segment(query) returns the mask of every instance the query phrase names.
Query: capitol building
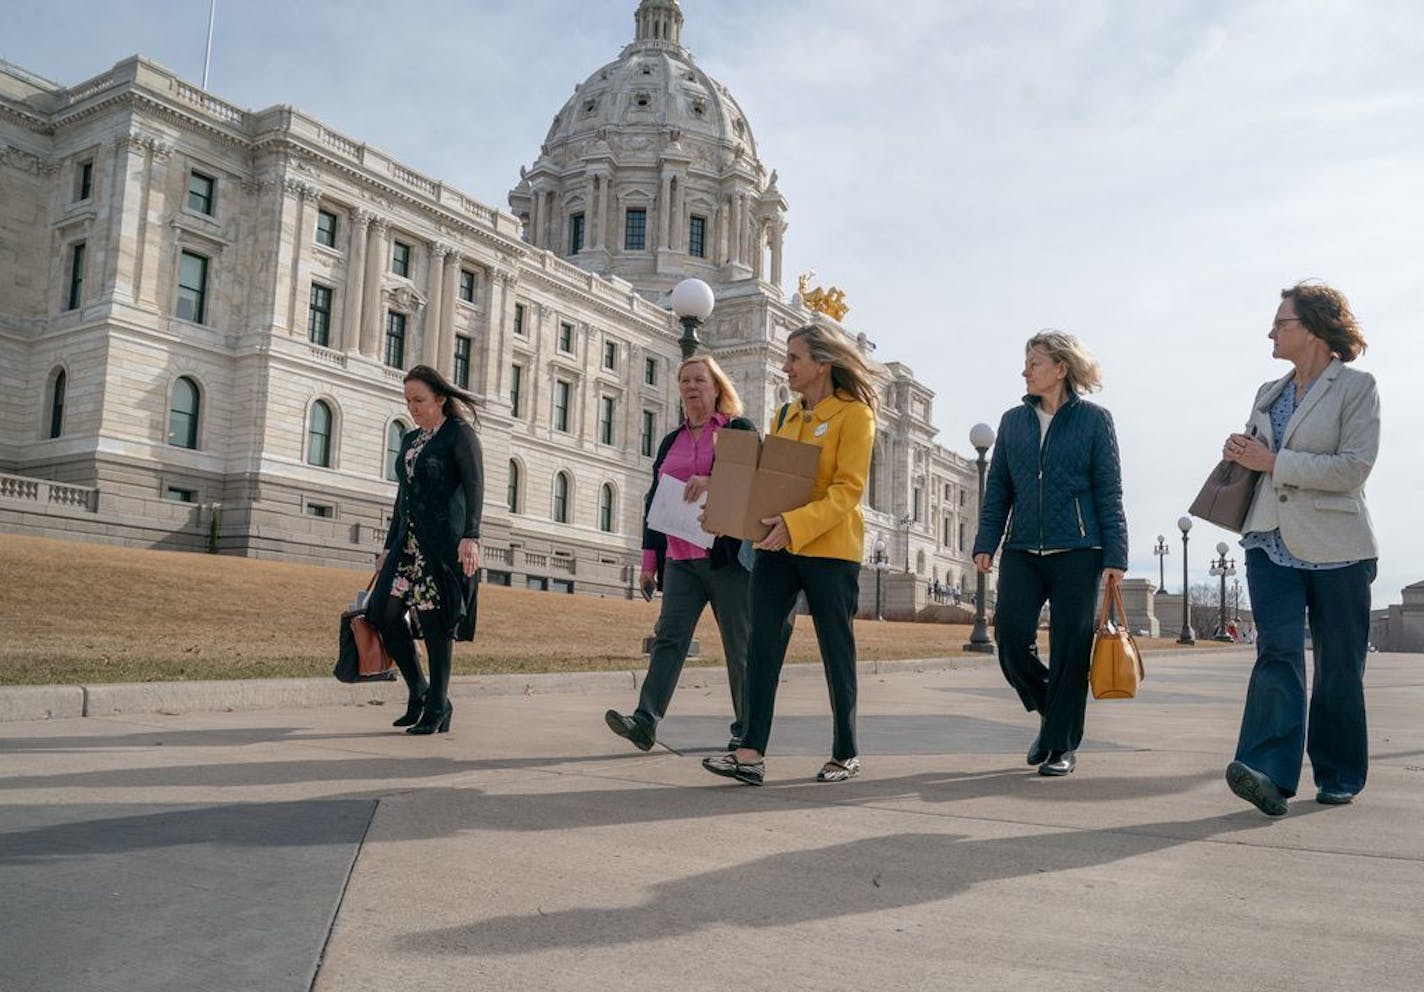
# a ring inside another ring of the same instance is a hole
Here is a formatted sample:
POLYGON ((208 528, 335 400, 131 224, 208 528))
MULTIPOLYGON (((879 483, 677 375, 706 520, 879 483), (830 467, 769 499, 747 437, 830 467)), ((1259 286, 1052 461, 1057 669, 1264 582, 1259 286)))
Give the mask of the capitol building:
POLYGON ((529 165, 511 164, 507 209, 489 205, 289 106, 245 111, 140 56, 68 88, 0 61, 0 531, 328 564, 367 564, 384 539, 393 495, 393 456, 409 423, 400 389, 405 368, 430 363, 477 396, 486 475, 484 562, 487 581, 553 591, 630 595, 636 575, 644 497, 658 440, 678 422, 679 323, 668 306, 671 287, 690 276, 712 287, 716 308, 698 330, 704 347, 731 375, 753 421, 765 425, 789 395, 780 371, 788 332, 813 320, 837 328, 880 363, 882 403, 866 505, 868 563, 878 537, 902 586, 971 589, 977 477, 974 461, 937 444, 932 392, 893 356, 894 336, 857 328, 804 283, 788 287, 782 261, 794 182, 761 162, 752 125, 724 84, 706 75, 682 44, 683 14, 676 0, 641 0, 630 44, 576 87, 529 165))

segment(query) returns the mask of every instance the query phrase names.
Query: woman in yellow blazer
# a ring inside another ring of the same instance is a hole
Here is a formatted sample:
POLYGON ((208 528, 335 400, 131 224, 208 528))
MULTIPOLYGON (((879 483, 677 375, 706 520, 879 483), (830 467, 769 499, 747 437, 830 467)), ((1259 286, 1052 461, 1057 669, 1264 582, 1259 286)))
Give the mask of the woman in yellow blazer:
POLYGON ((724 755, 704 759, 703 766, 715 774, 758 786, 764 781, 764 756, 772 722, 775 697, 799 594, 804 592, 813 622, 830 691, 834 722, 833 753, 817 775, 818 782, 844 781, 858 774, 861 766, 855 741, 856 659, 853 619, 857 606, 864 533, 861 499, 868 476, 875 429, 875 395, 871 370, 854 345, 827 329, 815 325, 800 328, 789 335, 783 371, 799 399, 782 408, 772 434, 815 445, 821 449, 811 501, 763 522, 773 529, 759 544, 749 586, 751 612, 748 645, 743 746, 724 755))

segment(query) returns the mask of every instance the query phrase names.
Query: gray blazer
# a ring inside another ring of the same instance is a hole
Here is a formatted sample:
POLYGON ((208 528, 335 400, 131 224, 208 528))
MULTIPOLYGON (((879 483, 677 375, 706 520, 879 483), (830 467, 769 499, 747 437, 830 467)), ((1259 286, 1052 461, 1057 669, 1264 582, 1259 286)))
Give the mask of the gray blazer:
MULTIPOLYGON (((1242 533, 1279 529, 1288 551, 1306 562, 1331 562, 1376 558, 1378 551, 1363 488, 1377 455, 1380 433, 1380 410, 1376 382, 1371 374, 1350 368, 1334 358, 1287 423, 1272 473, 1262 473, 1242 533)), ((1273 438, 1269 409, 1290 385, 1294 373, 1260 387, 1247 424, 1269 443, 1273 438)))

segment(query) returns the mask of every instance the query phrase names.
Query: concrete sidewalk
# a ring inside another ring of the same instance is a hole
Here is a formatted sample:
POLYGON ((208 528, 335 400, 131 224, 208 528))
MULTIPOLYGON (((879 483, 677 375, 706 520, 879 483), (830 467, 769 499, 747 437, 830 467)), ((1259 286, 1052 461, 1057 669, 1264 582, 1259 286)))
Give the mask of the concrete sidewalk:
POLYGON ((415 739, 388 728, 397 707, 371 706, 54 719, 0 724, 0 987, 9 992, 64 990, 686 989, 836 989, 1413 990, 1420 987, 1424 917, 1424 657, 1374 654, 1368 679, 1373 763, 1369 788, 1352 807, 1318 807, 1307 775, 1289 817, 1271 821, 1229 794, 1220 775, 1231 754, 1250 656, 1156 657, 1141 699, 1091 705, 1078 772, 1064 780, 1041 779, 1023 761, 1032 726, 993 666, 899 668, 862 676, 860 722, 864 777, 834 787, 810 781, 830 744, 825 686, 815 672, 797 672, 782 687, 765 789, 707 776, 696 760, 726 740, 728 702, 712 671, 690 670, 661 736, 680 752, 638 753, 602 726, 604 708, 632 709, 633 685, 457 698, 452 734, 415 739))

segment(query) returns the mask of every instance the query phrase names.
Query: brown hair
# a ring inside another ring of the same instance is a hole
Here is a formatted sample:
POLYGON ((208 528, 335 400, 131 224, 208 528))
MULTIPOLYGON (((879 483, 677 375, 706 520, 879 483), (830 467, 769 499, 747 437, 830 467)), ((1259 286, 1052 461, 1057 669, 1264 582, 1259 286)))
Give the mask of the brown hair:
POLYGON ((436 395, 444 398, 442 409, 445 416, 461 419, 473 424, 478 422, 473 395, 449 382, 439 371, 430 366, 421 364, 409 368, 402 382, 418 381, 424 384, 436 395))
POLYGON ((680 375, 688 366, 699 363, 704 365, 717 390, 717 396, 715 406, 715 411, 731 417, 739 416, 743 411, 743 404, 731 380, 712 357, 703 355, 685 359, 677 368, 677 379, 680 383, 680 375))
POLYGON ((817 325, 805 325, 788 334, 788 342, 800 338, 805 340, 809 356, 814 361, 831 365, 831 380, 833 391, 845 393, 864 403, 873 410, 877 408, 877 396, 874 384, 875 373, 854 345, 834 332, 817 325))
POLYGON ((1292 301, 1297 315, 1303 325, 1310 333, 1324 342, 1332 353, 1348 364, 1366 350, 1367 344, 1362 331, 1343 293, 1317 280, 1306 280, 1281 291, 1281 297, 1292 301))

